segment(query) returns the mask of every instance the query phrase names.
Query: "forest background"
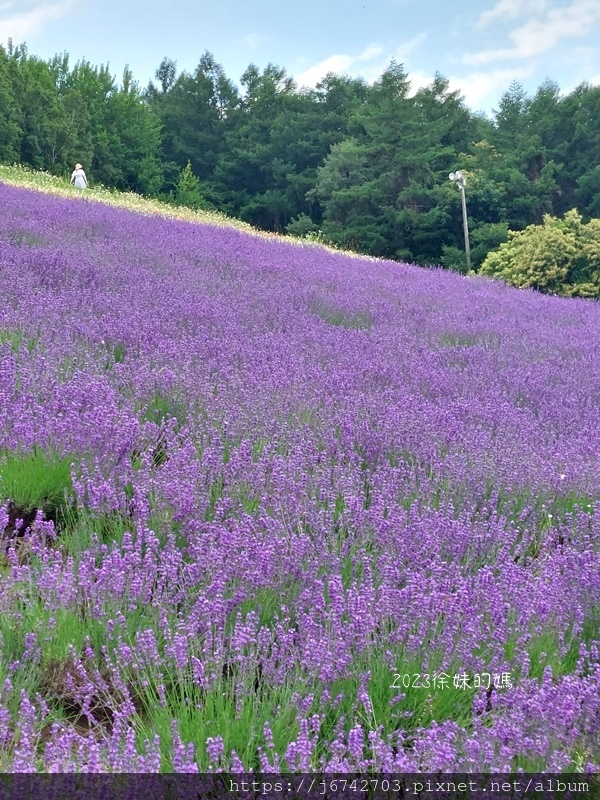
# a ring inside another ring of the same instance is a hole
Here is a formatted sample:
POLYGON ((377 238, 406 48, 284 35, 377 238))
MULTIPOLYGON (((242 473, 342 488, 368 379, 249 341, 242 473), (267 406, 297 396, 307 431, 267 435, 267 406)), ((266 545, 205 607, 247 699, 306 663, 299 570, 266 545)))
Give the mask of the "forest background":
POLYGON ((176 61, 165 57, 156 70, 156 81, 142 89, 126 67, 120 84, 107 68, 82 61, 71 66, 67 52, 46 61, 28 53, 26 45, 13 46, 10 40, 7 48, 0 46, 0 161, 69 176, 77 160, 84 164, 91 183, 199 208, 216 209, 265 230, 308 237, 370 255, 465 271, 460 193, 447 174, 459 168, 467 175, 467 196, 473 267, 477 270, 488 253, 507 240, 508 234, 542 222, 545 215, 561 216, 576 207, 585 221, 600 216, 600 87, 583 83, 564 96, 557 84, 547 79, 531 97, 516 81, 504 93, 492 118, 471 111, 440 73, 428 87, 411 92, 409 75, 394 61, 372 86, 361 79, 330 73, 313 89, 300 89, 285 69, 270 64, 262 72, 251 63, 236 86, 210 52, 203 53, 194 72, 178 72, 176 61))

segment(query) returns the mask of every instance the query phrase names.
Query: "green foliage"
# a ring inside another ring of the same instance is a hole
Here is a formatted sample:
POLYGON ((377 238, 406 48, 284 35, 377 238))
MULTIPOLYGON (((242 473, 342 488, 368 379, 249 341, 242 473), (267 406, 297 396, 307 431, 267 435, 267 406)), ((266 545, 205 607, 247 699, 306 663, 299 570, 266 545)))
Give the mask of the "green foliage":
POLYGON ((0 107, 3 111, 0 115, 0 161, 12 163, 20 158, 20 144, 23 133, 18 105, 15 93, 15 78, 13 65, 6 51, 0 45, 0 107))
MULTIPOLYGON (((155 74, 156 83, 141 91, 127 66, 119 83, 105 66, 96 67, 83 60, 71 66, 67 52, 45 61, 29 54, 25 45, 0 49, 0 162, 15 163, 58 176, 69 176, 76 161, 82 162, 93 186, 138 193, 194 210, 216 209, 258 227, 374 255, 465 271, 460 195, 448 180, 448 173, 460 168, 468 175, 467 194, 472 266, 477 271, 489 252, 507 240, 507 232, 542 224, 545 215, 560 216, 575 206, 586 220, 600 217, 600 87, 583 84, 564 97, 556 84, 546 80, 532 97, 515 81, 508 87, 491 119, 472 113, 442 75, 436 74, 430 85, 410 93, 410 76, 393 61, 371 87, 364 80, 329 74, 313 89, 299 88, 283 68, 270 64, 262 70, 250 63, 236 87, 210 52, 203 53, 194 71, 177 73, 176 61, 163 57, 155 74)), ((576 293, 594 297, 594 279, 560 279, 562 261, 549 285, 580 285, 576 293)))
POLYGON ((316 233, 318 229, 317 226, 307 214, 301 213, 298 217, 294 218, 286 227, 286 233, 293 236, 300 237, 305 237, 309 234, 316 233))
MULTIPOLYGON (((483 222, 470 229, 470 253, 472 270, 476 272, 490 251, 498 247, 508 239, 508 223, 489 223, 483 222)), ((450 245, 443 245, 441 263, 447 269, 465 274, 467 271, 466 258, 464 246, 462 248, 450 245)))
POLYGON ((214 186, 213 178, 219 157, 224 147, 224 136, 232 123, 239 100, 237 89, 226 76, 221 65, 217 64, 211 53, 205 51, 192 75, 185 71, 177 75, 175 61, 164 58, 155 75, 160 84, 160 91, 151 83, 145 94, 146 104, 160 124, 162 131, 158 150, 164 177, 163 190, 168 194, 177 190, 181 174, 189 160, 191 169, 202 183, 203 195, 212 202, 216 200, 222 205, 219 189, 214 186))
POLYGON ((121 546, 126 532, 134 531, 133 521, 124 514, 117 512, 112 512, 104 514, 95 514, 82 507, 78 512, 76 519, 74 518, 63 533, 61 539, 64 550, 78 563, 82 555, 95 546, 96 538, 102 544, 121 546))
POLYGON ((597 218, 600 217, 600 164, 582 174, 578 181, 578 188, 574 191, 574 196, 578 206, 587 209, 589 215, 597 218))
POLYGON ((31 355, 39 344, 39 334, 27 337, 24 331, 20 329, 0 329, 0 344, 10 343, 13 351, 15 354, 19 353, 22 347, 25 346, 27 350, 31 355))
POLYGON ((180 430, 182 426, 186 424, 189 413, 188 407, 184 401, 178 398, 157 393, 153 395, 143 409, 141 416, 141 420, 145 422, 150 422, 160 426, 166 421, 171 419, 176 421, 175 429, 180 430))
POLYGON ((361 330, 367 330, 371 328, 372 324, 372 319, 369 311, 361 311, 352 313, 342 310, 335 310, 321 303, 315 303, 312 308, 312 312, 331 325, 348 329, 361 330))
POLYGON ((488 253, 492 250, 498 247, 508 239, 508 224, 504 222, 496 223, 482 223, 475 227, 470 236, 471 242, 471 259, 474 270, 482 263, 488 253))
POLYGON ((352 134, 332 147, 324 163, 317 171, 315 187, 307 196, 318 199, 323 209, 323 232, 333 242, 375 255, 425 263, 439 263, 443 244, 458 244, 460 231, 449 235, 454 220, 460 220, 460 199, 446 185, 448 172, 453 168, 461 151, 469 148, 469 138, 475 131, 470 114, 457 93, 449 91, 448 81, 437 74, 431 87, 410 98, 408 77, 401 66, 392 62, 379 81, 375 83, 366 101, 354 111, 349 124, 352 134))
POLYGON ((205 210, 211 207, 211 204, 207 202, 202 193, 199 179, 193 173, 190 160, 180 174, 178 185, 174 193, 172 193, 172 200, 177 205, 186 206, 198 210, 202 209, 205 210))
POLYGON ((172 87, 176 79, 176 61, 165 57, 162 61, 155 73, 155 77, 159 82, 161 86, 161 90, 163 94, 167 93, 172 87))
POLYGON ((18 161, 36 169, 46 169, 57 175, 69 174, 77 160, 83 163, 91 180, 107 186, 151 193, 157 191, 162 184, 162 169, 158 157, 161 136, 159 120, 145 104, 128 68, 124 71, 122 87, 118 87, 106 67, 95 68, 83 60, 70 69, 67 54, 58 55, 46 62, 29 55, 25 45, 6 51, 0 46, 0 101, 3 111, 0 127, 0 160, 11 162, 18 161))
POLYGON ((546 215, 542 225, 532 225, 520 232, 509 232, 509 240, 496 251, 489 254, 481 267, 481 274, 498 277, 520 288, 533 288, 545 293, 592 298, 600 297, 600 219, 593 219, 586 225, 575 209, 566 214, 563 220, 546 215))
POLYGON ((62 522, 68 515, 71 504, 72 485, 71 474, 71 456, 59 457, 36 448, 29 454, 7 453, 0 459, 0 501, 5 502, 9 499, 20 512, 27 513, 36 509, 42 511, 56 522, 62 522))

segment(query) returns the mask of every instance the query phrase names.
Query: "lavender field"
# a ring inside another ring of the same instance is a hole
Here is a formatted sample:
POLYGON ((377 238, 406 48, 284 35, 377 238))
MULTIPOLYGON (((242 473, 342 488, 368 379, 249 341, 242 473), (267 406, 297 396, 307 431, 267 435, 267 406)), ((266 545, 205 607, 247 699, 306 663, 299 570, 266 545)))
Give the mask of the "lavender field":
POLYGON ((0 185, 0 771, 422 771, 599 770, 600 759, 600 308, 597 303, 542 296, 483 279, 356 257, 210 225, 174 221, 0 185))

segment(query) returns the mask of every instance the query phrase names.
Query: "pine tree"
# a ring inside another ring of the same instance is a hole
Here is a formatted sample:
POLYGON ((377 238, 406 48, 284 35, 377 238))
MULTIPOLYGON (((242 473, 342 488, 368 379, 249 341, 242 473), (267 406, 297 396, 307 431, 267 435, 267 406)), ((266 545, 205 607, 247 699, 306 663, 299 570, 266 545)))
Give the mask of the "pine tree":
POLYGON ((187 165, 181 170, 177 187, 172 196, 173 201, 176 205, 185 206, 195 209, 206 209, 211 206, 204 198, 201 190, 200 181, 192 170, 191 162, 188 160, 187 165))

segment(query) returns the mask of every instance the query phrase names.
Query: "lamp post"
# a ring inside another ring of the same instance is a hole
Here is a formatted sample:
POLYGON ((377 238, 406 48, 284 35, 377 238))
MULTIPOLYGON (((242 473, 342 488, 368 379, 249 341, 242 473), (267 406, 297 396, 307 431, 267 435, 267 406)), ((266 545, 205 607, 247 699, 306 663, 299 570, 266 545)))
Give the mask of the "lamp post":
POLYGON ((470 250, 469 236, 467 216, 465 191, 466 179, 461 171, 449 173, 449 179, 456 183, 461 193, 463 221, 463 226, 466 256, 467 270, 469 272, 471 271, 470 250))

